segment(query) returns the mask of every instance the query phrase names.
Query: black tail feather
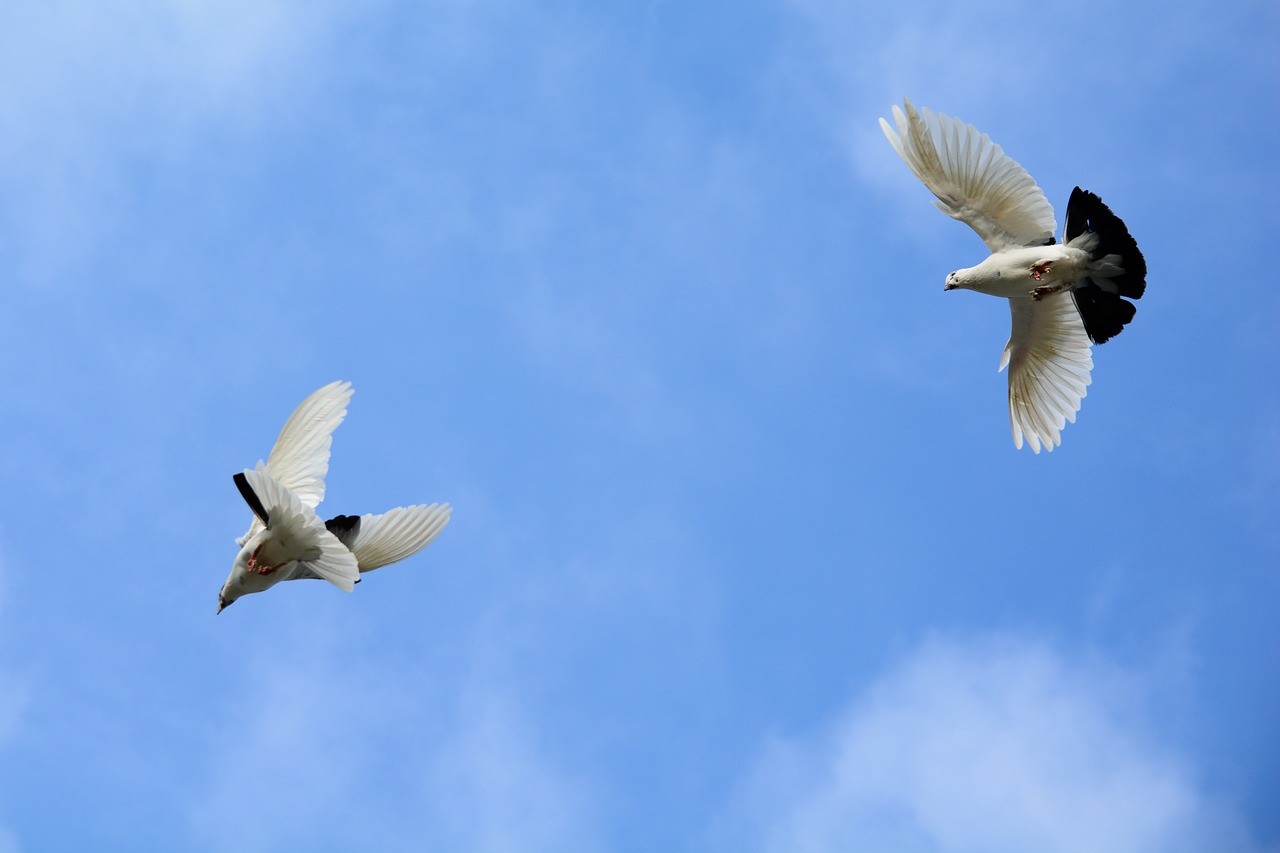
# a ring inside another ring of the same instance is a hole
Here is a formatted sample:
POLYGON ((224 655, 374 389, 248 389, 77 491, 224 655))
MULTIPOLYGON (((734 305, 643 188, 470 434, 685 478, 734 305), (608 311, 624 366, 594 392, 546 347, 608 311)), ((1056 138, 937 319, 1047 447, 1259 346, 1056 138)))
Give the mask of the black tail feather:
POLYGON ((351 549, 359 532, 361 517, 350 515, 340 515, 326 521, 325 525, 328 531, 341 541, 344 546, 351 549))
POLYGON ((1104 290, 1090 280, 1087 284, 1073 289, 1072 294, 1086 331, 1092 342, 1096 344, 1104 343, 1121 332, 1136 314, 1136 307, 1117 294, 1104 290))
POLYGON ((1099 261, 1109 255, 1118 256, 1121 273, 1093 278, 1073 290, 1074 299, 1087 333, 1094 343, 1102 343, 1117 335, 1136 313, 1136 307, 1122 298, 1139 299, 1145 291, 1146 262, 1141 252, 1125 225, 1096 194, 1076 187, 1069 200, 1064 229, 1064 244, 1086 232, 1097 234, 1098 242, 1091 252, 1091 257, 1099 261))

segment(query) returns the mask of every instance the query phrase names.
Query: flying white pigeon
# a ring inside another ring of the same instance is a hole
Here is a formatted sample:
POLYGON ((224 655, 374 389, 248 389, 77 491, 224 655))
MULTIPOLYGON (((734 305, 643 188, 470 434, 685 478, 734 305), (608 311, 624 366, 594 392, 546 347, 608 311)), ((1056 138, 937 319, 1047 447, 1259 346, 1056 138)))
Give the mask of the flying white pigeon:
POLYGON ((315 391, 300 404, 285 424, 267 460, 232 477, 253 514, 249 530, 236 541, 240 548, 229 576, 218 596, 218 613, 240 597, 268 589, 280 581, 320 577, 349 592, 359 580, 359 574, 405 559, 428 545, 443 529, 453 511, 447 503, 394 508, 383 515, 338 516, 323 522, 314 510, 323 498, 333 432, 343 420, 352 394, 350 382, 334 382, 315 391))
POLYGON ((1124 298, 1139 299, 1145 290, 1146 262, 1123 222, 1094 194, 1076 186, 1068 200, 1062 244, 1055 244, 1053 208, 1029 174, 985 134, 959 120, 904 102, 905 112, 893 106, 896 131, 882 118, 879 124, 896 151, 936 198, 939 209, 975 229, 992 254, 978 265, 949 273, 944 289, 968 289, 1009 299, 1013 328, 998 369, 1009 367, 1009 408, 1015 447, 1021 448, 1025 439, 1035 453, 1059 445, 1066 421, 1073 422, 1091 379, 1090 343, 1101 344, 1118 334, 1135 315, 1135 306, 1124 298))

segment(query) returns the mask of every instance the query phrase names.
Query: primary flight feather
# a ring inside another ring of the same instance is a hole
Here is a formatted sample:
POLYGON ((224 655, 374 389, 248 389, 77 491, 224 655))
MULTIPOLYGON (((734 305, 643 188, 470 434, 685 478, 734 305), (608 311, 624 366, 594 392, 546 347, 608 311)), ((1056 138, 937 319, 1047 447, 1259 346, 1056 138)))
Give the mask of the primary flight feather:
POLYGON ((253 515, 248 531, 235 541, 240 549, 218 598, 218 613, 245 594, 261 592, 282 581, 306 578, 324 579, 350 592, 361 574, 403 559, 426 547, 438 535, 450 518, 451 508, 447 503, 398 507, 380 515, 338 516, 323 522, 314 510, 323 499, 333 431, 343 422, 352 392, 350 382, 333 382, 308 396, 287 420, 267 460, 232 477, 253 515))
POLYGON ((985 134, 957 119, 903 102, 905 110, 893 107, 896 129, 882 118, 879 124, 896 151, 936 198, 938 209, 974 228, 991 252, 979 265, 949 273, 944 289, 970 289, 1009 299, 1013 328, 999 367, 1009 369, 1009 411, 1015 447, 1021 448, 1025 441, 1034 452, 1059 446, 1065 422, 1073 422, 1091 379, 1091 344, 1101 344, 1118 334, 1136 313, 1130 299, 1140 298, 1145 290, 1146 262, 1123 222, 1093 193, 1075 187, 1068 202, 1061 245, 1054 242, 1055 221, 1051 205, 1029 174, 985 134))

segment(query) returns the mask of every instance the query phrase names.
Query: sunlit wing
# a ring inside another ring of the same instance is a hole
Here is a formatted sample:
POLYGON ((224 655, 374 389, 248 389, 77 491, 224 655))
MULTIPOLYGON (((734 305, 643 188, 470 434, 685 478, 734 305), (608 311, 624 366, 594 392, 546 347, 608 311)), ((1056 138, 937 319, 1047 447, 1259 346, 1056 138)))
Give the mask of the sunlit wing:
POLYGON ((1051 451, 1060 441, 1060 434, 1066 423, 1074 421, 1091 379, 1092 363, 1089 338, 1069 293, 1063 292, 1038 301, 1028 298, 1011 299, 1012 331, 999 368, 1009 367, 1009 407, 1014 444, 1020 449, 1025 439, 1038 454, 1042 446, 1051 451))
POLYGON ((957 119, 914 106, 904 99, 905 112, 896 106, 892 107, 897 130, 880 118, 881 129, 903 160, 937 198, 937 206, 947 214, 970 225, 993 252, 1008 248, 1052 243, 1055 223, 1052 207, 1028 172, 985 134, 957 119))

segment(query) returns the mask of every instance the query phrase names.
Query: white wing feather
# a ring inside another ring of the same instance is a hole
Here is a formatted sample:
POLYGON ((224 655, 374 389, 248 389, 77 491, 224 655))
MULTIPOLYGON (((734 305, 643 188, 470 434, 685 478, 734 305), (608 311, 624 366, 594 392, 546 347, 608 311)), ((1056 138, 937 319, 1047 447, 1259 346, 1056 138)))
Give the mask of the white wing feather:
POLYGON ((304 576, 309 573, 324 579, 349 592, 353 590, 359 574, 356 558, 327 528, 311 507, 303 503, 298 496, 273 477, 266 467, 260 463, 256 469, 246 469, 243 473, 266 510, 270 521, 269 527, 285 549, 301 556, 292 575, 304 576))
MULTIPOLYGON (((282 485, 312 509, 323 500, 333 432, 343 422, 352 393, 350 382, 337 381, 329 384, 312 393, 295 409, 282 429, 267 459, 266 470, 282 485)), ((240 547, 262 528, 261 521, 253 516, 249 530, 235 541, 240 547)))
POLYGON ((1020 449, 1025 438, 1037 455, 1042 446, 1051 451, 1060 441, 1060 433, 1067 422, 1073 422, 1091 381, 1090 372, 1093 366, 1089 339, 1069 293, 1062 292, 1037 301, 1030 298, 1011 298, 1012 331, 999 368, 1009 367, 1009 407, 1014 444, 1020 449))
POLYGON ((904 100, 905 113, 895 105, 893 111, 897 132, 883 118, 879 121, 884 134, 907 165, 938 199, 937 206, 947 214, 970 225, 993 252, 1012 247, 1048 244, 1056 228, 1052 207, 1028 172, 985 134, 957 119, 922 108, 919 113, 909 101, 904 100))
POLYGON ((289 417, 269 455, 266 466, 271 475, 312 509, 323 500, 333 432, 344 420, 352 394, 351 383, 339 381, 320 388, 305 399, 289 417))
POLYGON ((424 548, 434 540, 448 522, 452 511, 448 503, 395 508, 381 515, 367 514, 361 517, 359 532, 352 549, 362 573, 402 560, 424 548))

